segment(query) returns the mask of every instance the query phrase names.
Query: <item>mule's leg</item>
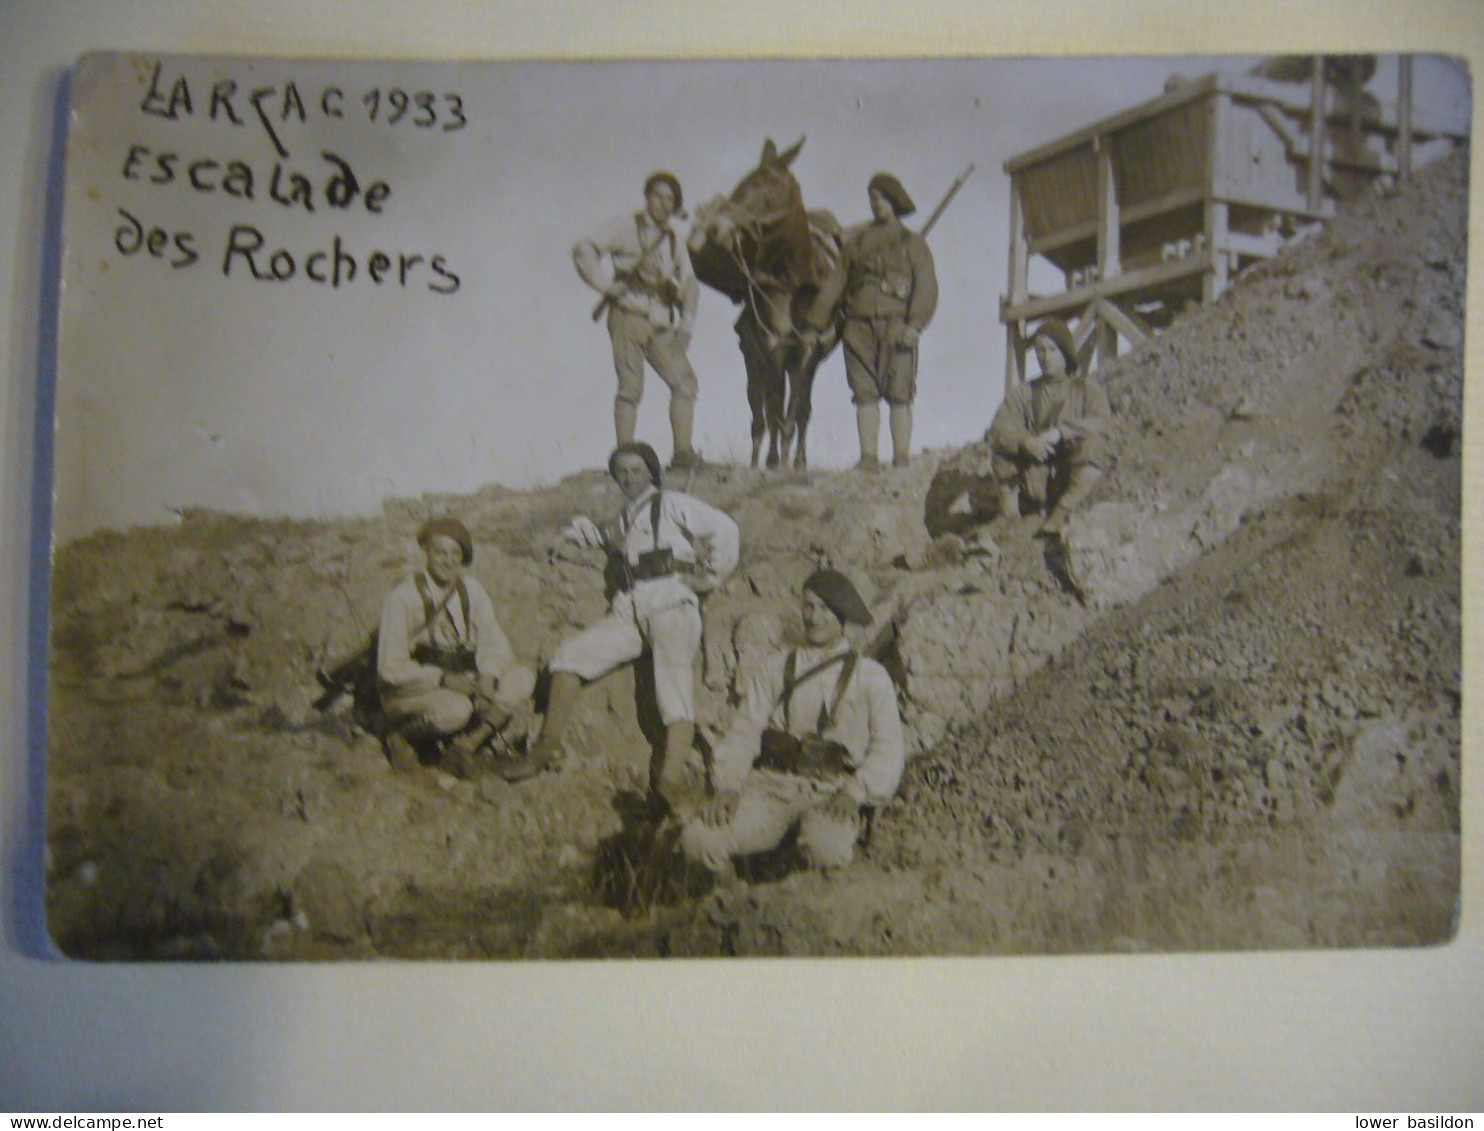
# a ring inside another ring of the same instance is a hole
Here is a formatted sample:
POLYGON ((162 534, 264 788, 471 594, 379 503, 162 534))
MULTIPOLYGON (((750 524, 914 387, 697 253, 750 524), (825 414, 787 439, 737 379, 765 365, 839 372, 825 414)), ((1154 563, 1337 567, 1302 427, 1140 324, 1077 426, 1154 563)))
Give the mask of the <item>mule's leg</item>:
POLYGON ((743 356, 747 385, 746 391, 751 417, 750 429, 751 443, 751 467, 756 468, 759 463, 762 439, 766 429, 765 416, 766 409, 764 392, 766 385, 766 378, 762 363, 757 356, 757 345, 755 336, 748 335, 746 323, 738 321, 737 330, 740 350, 743 356))
POLYGON ((808 426, 812 415, 812 388, 816 371, 822 359, 817 350, 810 348, 805 350, 790 372, 790 392, 789 419, 797 434, 797 444, 794 457, 794 467, 799 470, 807 469, 807 454, 806 439, 808 426))
POLYGON ((776 349, 760 359, 760 367, 764 372, 764 397, 769 443, 767 462, 768 468, 774 468, 787 458, 788 445, 791 439, 785 408, 786 384, 786 373, 776 349))

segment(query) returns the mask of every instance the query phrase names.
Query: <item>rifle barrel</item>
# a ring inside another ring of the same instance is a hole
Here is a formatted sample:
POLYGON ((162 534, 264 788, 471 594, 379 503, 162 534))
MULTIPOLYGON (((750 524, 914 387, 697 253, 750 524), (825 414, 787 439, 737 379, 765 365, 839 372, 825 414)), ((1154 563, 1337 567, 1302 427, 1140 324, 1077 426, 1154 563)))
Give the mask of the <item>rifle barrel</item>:
POLYGON ((975 170, 975 165, 971 163, 963 173, 952 184, 921 230, 920 235, 925 238, 949 205, 958 191, 975 170))

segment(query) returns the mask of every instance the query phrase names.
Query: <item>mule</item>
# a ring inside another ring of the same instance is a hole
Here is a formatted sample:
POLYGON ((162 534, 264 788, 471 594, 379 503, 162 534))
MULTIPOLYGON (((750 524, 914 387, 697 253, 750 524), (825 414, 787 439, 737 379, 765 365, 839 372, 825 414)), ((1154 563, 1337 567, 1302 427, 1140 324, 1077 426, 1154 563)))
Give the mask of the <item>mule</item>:
POLYGON ((741 308, 735 327, 747 375, 747 393, 751 416, 751 466, 758 467, 764 434, 768 441, 766 465, 771 468, 787 461, 792 446, 794 468, 807 468, 806 434, 811 414, 812 388, 816 370, 838 343, 838 329, 833 318, 815 316, 813 310, 820 288, 839 261, 842 231, 834 216, 827 211, 806 212, 800 188, 789 168, 805 141, 801 139, 782 153, 767 139, 758 166, 740 181, 729 197, 717 197, 697 208, 688 244, 697 280, 727 296, 741 308))

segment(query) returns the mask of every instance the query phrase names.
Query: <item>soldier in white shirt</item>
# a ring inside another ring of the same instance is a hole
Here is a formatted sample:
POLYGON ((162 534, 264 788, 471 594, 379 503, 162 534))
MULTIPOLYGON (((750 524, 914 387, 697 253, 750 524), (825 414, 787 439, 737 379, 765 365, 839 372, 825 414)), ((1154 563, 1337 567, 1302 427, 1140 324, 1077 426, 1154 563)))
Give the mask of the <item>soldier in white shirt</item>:
POLYGON ((684 827, 681 842, 685 854, 719 875, 731 874, 734 858, 773 849, 796 824, 799 844, 813 867, 831 870, 851 863, 860 831, 862 806, 881 807, 894 796, 905 764, 905 746, 894 686, 882 665, 855 652, 846 634, 846 624, 868 625, 872 617, 854 586, 838 571, 818 570, 805 582, 801 602, 807 646, 778 654, 752 680, 743 705, 714 753, 714 798, 684 827))
POLYGON ((610 576, 616 586, 609 613, 601 621, 561 643, 551 661, 552 684, 546 723, 528 757, 505 772, 508 780, 520 780, 553 766, 566 736, 573 703, 584 681, 593 681, 649 652, 652 660, 657 703, 666 734, 663 753, 650 764, 651 797, 658 798, 668 766, 673 774, 682 769, 695 736, 694 664, 700 650, 702 627, 699 596, 719 586, 738 564, 740 534, 736 523, 723 512, 692 496, 663 488, 660 460, 649 444, 633 443, 617 447, 609 459, 609 471, 626 500, 615 524, 605 531, 587 517, 579 515, 563 533, 565 539, 579 545, 605 548, 610 554, 610 576))
POLYGON ((377 674, 382 707, 392 727, 385 741, 388 758, 399 773, 414 769, 420 764, 418 747, 463 777, 470 771, 475 752, 517 713, 527 711, 536 678, 531 670, 518 663, 496 617, 492 601, 483 586, 466 572, 473 559, 473 542, 467 527, 456 518, 438 517, 423 523, 417 540, 425 555, 425 568, 395 587, 384 603, 377 639, 377 674))
POLYGON ((620 446, 633 442, 647 362, 671 390, 670 416, 673 438, 672 468, 690 469, 701 465, 692 438, 698 382, 687 355, 695 321, 700 291, 685 242, 676 231, 672 218, 683 215, 681 185, 673 174, 661 171, 649 176, 644 188, 645 208, 615 220, 598 233, 578 241, 573 249, 574 264, 581 278, 604 298, 618 386, 614 406, 616 441, 620 446))

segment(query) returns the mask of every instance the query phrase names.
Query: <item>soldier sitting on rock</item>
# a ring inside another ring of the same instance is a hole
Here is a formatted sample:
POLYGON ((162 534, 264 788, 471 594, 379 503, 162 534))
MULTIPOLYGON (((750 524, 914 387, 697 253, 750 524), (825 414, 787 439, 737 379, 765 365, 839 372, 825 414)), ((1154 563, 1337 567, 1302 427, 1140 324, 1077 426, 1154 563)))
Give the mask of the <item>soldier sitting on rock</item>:
POLYGON ((905 747, 894 687, 884 667, 856 652, 846 634, 847 624, 868 625, 872 618, 857 590, 842 573, 827 569, 814 572, 803 585, 802 612, 807 646, 776 655, 751 682, 744 704, 714 752, 714 799, 683 828, 681 843, 686 855, 720 876, 733 876, 733 858, 772 850, 796 824, 799 845, 814 868, 833 869, 850 864, 861 829, 862 807, 883 805, 894 795, 904 768, 905 747))
POLYGON ((1065 322, 1052 318, 1040 324, 1031 343, 1041 368, 1040 377, 1010 389, 985 437, 992 447, 992 471, 1000 496, 1001 513, 1013 518, 1020 517, 1025 496, 1038 511, 1050 512, 1037 533, 1049 537, 1060 536, 1069 514, 1076 510, 1112 464, 1111 413, 1106 394, 1098 382, 1081 374, 1072 335, 1065 322))
POLYGON ((518 663, 496 617, 490 596, 478 581, 465 573, 473 558, 473 540, 465 525, 453 517, 438 517, 425 522, 418 533, 418 543, 425 555, 425 567, 393 590, 384 603, 377 641, 377 674, 382 708, 392 728, 384 740, 388 758, 397 773, 415 770, 423 759, 436 762, 459 777, 471 777, 480 765, 482 748, 510 725, 514 716, 530 717, 529 703, 536 680, 531 670, 518 663))

